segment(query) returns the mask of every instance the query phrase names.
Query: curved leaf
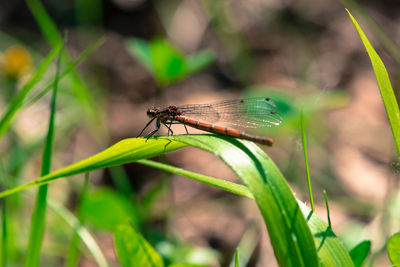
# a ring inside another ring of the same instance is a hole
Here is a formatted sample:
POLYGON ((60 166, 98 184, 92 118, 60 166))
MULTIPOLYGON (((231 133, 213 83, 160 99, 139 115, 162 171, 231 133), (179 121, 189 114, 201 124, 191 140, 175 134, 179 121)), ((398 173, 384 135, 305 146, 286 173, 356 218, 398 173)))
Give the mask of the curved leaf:
POLYGON ((370 58, 380 92, 386 112, 391 128, 394 139, 397 149, 398 154, 400 155, 400 112, 398 104, 390 81, 388 73, 382 61, 369 41, 359 25, 355 19, 348 10, 347 10, 352 21, 356 29, 358 34, 364 45, 370 58))
MULTIPOLYGON (((222 136, 208 135, 181 135, 166 137, 151 138, 146 142, 146 138, 133 138, 124 140, 105 150, 91 157, 54 172, 26 185, 6 191, 0 193, 0 198, 31 186, 48 183, 62 177, 112 166, 119 165, 151 157, 189 145, 194 146, 213 153, 226 162, 244 182, 252 193, 258 205, 266 223, 278 262, 283 266, 319 266, 318 257, 320 258, 321 263, 327 266, 353 266, 350 256, 328 226, 314 214, 309 216, 310 210, 302 204, 298 204, 280 171, 261 149, 251 142, 239 140, 222 136), (308 227, 304 218, 308 217, 308 227)), ((182 175, 191 175, 190 172, 182 175)), ((175 171, 170 169, 166 171, 175 171)))
POLYGON ((140 234, 136 232, 134 228, 129 225, 125 224, 126 225, 120 225, 115 231, 115 245, 118 256, 122 266, 127 267, 139 266, 148 267, 163 267, 164 265, 161 257, 155 250, 140 234))

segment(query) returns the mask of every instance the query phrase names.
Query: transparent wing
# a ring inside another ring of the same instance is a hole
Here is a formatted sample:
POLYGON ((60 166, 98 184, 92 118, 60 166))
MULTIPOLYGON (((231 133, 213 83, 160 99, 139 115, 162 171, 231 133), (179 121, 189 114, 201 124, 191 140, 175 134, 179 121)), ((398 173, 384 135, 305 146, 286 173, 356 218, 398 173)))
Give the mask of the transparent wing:
POLYGON ((248 128, 269 127, 275 126, 280 124, 282 120, 281 116, 277 112, 277 108, 274 102, 269 98, 251 98, 247 99, 243 99, 229 100, 214 104, 188 105, 179 106, 178 109, 181 113, 182 116, 196 120, 211 123, 218 123, 227 126, 235 126, 248 128))

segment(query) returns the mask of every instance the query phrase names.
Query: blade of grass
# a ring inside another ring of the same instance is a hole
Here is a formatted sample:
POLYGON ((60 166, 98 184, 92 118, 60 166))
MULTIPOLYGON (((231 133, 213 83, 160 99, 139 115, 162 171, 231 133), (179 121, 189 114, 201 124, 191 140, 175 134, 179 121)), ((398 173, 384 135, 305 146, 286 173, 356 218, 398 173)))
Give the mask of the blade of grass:
MULTIPOLYGON (((47 184, 39 187, 36 199, 34 210, 32 216, 30 232, 25 261, 25 266, 39 266, 41 250, 46 223, 47 196, 48 186, 47 184)), ((42 162, 41 177, 49 173, 50 173, 51 167, 52 153, 54 141, 54 133, 55 131, 54 126, 56 107, 56 101, 57 97, 59 76, 62 53, 62 49, 61 49, 58 60, 55 81, 51 106, 48 130, 43 153, 42 162)))
MULTIPOLYGON (((78 265, 79 255, 80 252, 79 247, 79 235, 77 231, 75 231, 72 239, 68 254, 67 259, 65 266, 71 267, 76 266, 78 265)), ((78 224, 73 228, 78 229, 83 225, 85 218, 81 208, 81 205, 84 197, 87 195, 88 189, 89 174, 87 173, 85 176, 84 185, 83 183, 82 189, 79 196, 78 203, 78 224)))
POLYGON ((354 0, 341 0, 342 4, 348 9, 350 9, 354 11, 364 20, 368 27, 378 39, 391 56, 400 64, 400 48, 393 40, 373 19, 366 11, 365 9, 354 0))
MULTIPOLYGON (((26 0, 28 7, 33 15, 41 30, 44 36, 50 45, 54 47, 58 45, 62 42, 62 37, 58 31, 56 25, 52 20, 48 13, 39 0, 26 0)), ((70 74, 73 82, 73 90, 75 95, 82 105, 84 110, 90 117, 95 124, 102 126, 101 129, 104 130, 103 120, 101 118, 98 112, 96 104, 92 96, 86 86, 84 82, 76 71, 72 69, 70 74)), ((71 61, 70 60, 70 56, 66 49, 64 52, 64 56, 67 62, 71 61)))
POLYGON ((236 252, 240 251, 240 255, 235 255, 235 257, 232 261, 230 265, 230 266, 234 266, 234 262, 241 266, 247 266, 250 260, 256 249, 260 239, 260 232, 259 225, 254 223, 251 223, 246 229, 245 233, 243 234, 239 243, 236 248, 236 252))
MULTIPOLYGON (((105 39, 104 37, 101 37, 98 39, 85 49, 78 57, 78 58, 68 63, 66 69, 60 74, 59 79, 60 81, 66 76, 71 73, 71 71, 75 70, 77 66, 78 66, 86 59, 96 50, 104 43, 105 39)), ((38 93, 32 97, 27 100, 26 103, 27 106, 31 105, 36 102, 40 99, 54 87, 54 81, 52 81, 46 86, 38 93)))
POLYGON ((1 244, 2 242, 1 253, 1 266, 5 267, 8 265, 7 262, 7 252, 8 248, 7 229, 7 219, 8 221, 7 212, 7 198, 4 198, 2 202, 2 237, 1 244))
POLYGON ((329 207, 327 194, 326 190, 323 190, 324 198, 325 203, 327 212, 328 226, 330 228, 332 227, 331 222, 330 216, 330 212, 329 207))
POLYGON ((58 32, 57 28, 39 0, 25 0, 26 4, 27 4, 29 9, 33 15, 45 37, 50 44, 52 46, 56 46, 60 44, 62 44, 62 38, 60 34, 58 32))
POLYGON ((136 161, 138 163, 155 168, 176 174, 181 175, 200 182, 228 191, 235 194, 250 198, 251 199, 255 199, 251 193, 246 186, 230 182, 220 179, 200 174, 189 171, 169 165, 162 163, 144 159, 136 161))
POLYGON ((357 32, 365 47, 370 58, 377 82, 381 95, 385 108, 386 112, 391 128, 398 154, 400 156, 400 113, 398 104, 392 87, 390 81, 389 76, 385 67, 382 61, 369 41, 359 25, 348 9, 347 11, 355 27, 357 32))
POLYGON ((32 187, 49 183, 58 179, 76 174, 83 173, 99 169, 116 166, 155 156, 187 146, 186 144, 179 142, 173 142, 164 138, 154 139, 153 138, 146 141, 146 138, 132 138, 123 140, 103 151, 81 161, 58 170, 51 173, 31 182, 0 192, 0 198, 32 187))
POLYGON ((235 256, 235 265, 233 266, 238 267, 239 267, 239 249, 236 249, 235 256))
POLYGON ((87 247, 89 251, 94 258, 94 259, 100 267, 107 267, 109 266, 99 246, 93 237, 90 233, 84 226, 80 225, 79 220, 67 209, 63 206, 57 202, 48 199, 48 206, 70 226, 71 226, 78 235, 83 244, 87 247))
POLYGON ((21 90, 11 101, 0 121, 0 140, 9 128, 12 120, 17 111, 21 108, 23 102, 27 95, 40 80, 44 74, 47 70, 54 58, 58 55, 60 51, 62 46, 60 45, 52 49, 36 70, 34 74, 30 80, 21 90))
POLYGON ((183 135, 179 136, 174 136, 174 139, 182 142, 190 142, 190 144, 210 152, 214 153, 219 157, 237 174, 252 193, 263 217, 265 222, 278 264, 285 266, 319 266, 319 261, 313 239, 310 231, 291 190, 283 176, 277 167, 273 162, 258 146, 253 143, 235 139, 223 137, 219 137, 212 135, 209 142, 205 142, 205 140, 194 134, 189 140, 183 135), (215 140, 221 139, 222 142, 211 142, 215 137, 215 140))
POLYGON ((305 120, 304 111, 305 110, 301 109, 300 114, 300 118, 301 132, 303 148, 305 164, 306 168, 306 175, 308 188, 310 201, 312 213, 313 212, 315 211, 314 206, 313 196, 312 191, 311 180, 310 175, 308 158, 307 147, 307 143, 305 129, 305 120))
POLYGON ((213 153, 225 161, 248 186, 258 203, 269 229, 271 240, 275 247, 275 253, 283 265, 290 265, 290 261, 297 266, 305 265, 310 266, 317 259, 313 251, 314 244, 318 249, 318 256, 322 264, 330 263, 326 266, 353 266, 352 261, 346 250, 328 226, 314 214, 307 218, 308 227, 305 223, 305 217, 310 215, 310 210, 301 202, 292 203, 286 199, 294 199, 293 194, 282 175, 274 164, 261 149, 252 143, 216 135, 174 135, 176 136, 151 138, 146 142, 146 138, 136 138, 126 139, 103 151, 86 159, 49 174, 27 184, 0 193, 0 198, 33 186, 51 182, 59 178, 89 171, 123 164, 155 156, 190 145, 194 146, 213 153), (308 226, 312 231, 313 237, 311 246, 308 237, 302 237, 310 234, 308 226), (270 187, 269 193, 264 192, 264 186, 270 187), (299 247, 294 250, 292 246, 299 247), (287 244, 293 241, 295 244, 287 244), (303 258, 303 264, 299 258, 303 258))

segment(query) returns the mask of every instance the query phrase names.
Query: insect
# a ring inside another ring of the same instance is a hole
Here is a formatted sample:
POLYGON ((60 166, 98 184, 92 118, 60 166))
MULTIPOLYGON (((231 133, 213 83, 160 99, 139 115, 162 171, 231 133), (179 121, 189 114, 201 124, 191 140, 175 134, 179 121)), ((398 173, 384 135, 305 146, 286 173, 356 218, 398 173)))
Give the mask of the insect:
POLYGON ((140 136, 149 125, 155 120, 157 127, 146 136, 149 138, 159 131, 162 124, 168 129, 168 134, 173 135, 172 124, 183 124, 187 132, 186 125, 205 131, 236 138, 243 139, 270 146, 273 144, 273 139, 268 137, 253 136, 235 129, 236 127, 247 128, 272 127, 280 124, 282 120, 280 115, 277 112, 277 108, 274 102, 269 98, 261 97, 256 98, 229 100, 214 104, 205 104, 174 106, 174 105, 163 108, 149 108, 146 113, 151 119, 143 129, 139 135, 140 136))

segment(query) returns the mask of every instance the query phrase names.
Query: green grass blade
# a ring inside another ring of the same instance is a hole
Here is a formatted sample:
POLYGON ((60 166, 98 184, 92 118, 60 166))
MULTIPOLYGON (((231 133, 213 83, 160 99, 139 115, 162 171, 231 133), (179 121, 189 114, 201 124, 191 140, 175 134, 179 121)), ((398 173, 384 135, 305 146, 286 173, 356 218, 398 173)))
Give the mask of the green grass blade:
POLYGON ((255 199, 251 193, 246 186, 227 181, 212 177, 196 173, 179 168, 173 166, 150 160, 138 160, 137 163, 138 163, 172 173, 184 176, 197 181, 219 188, 230 192, 239 195, 252 199, 255 199))
MULTIPOLYGON (((25 266, 39 266, 41 250, 46 223, 47 196, 48 186, 47 184, 39 187, 31 222, 31 225, 29 238, 25 261, 25 266)), ((41 177, 51 172, 51 163, 54 140, 54 128, 56 107, 56 103, 58 88, 59 75, 61 62, 62 51, 61 49, 59 56, 56 73, 53 95, 51 103, 49 123, 48 130, 45 142, 45 146, 43 151, 41 177)))
POLYGON ((392 38, 387 34, 385 32, 373 19, 362 6, 358 4, 355 0, 340 0, 346 8, 356 12, 363 20, 367 25, 369 29, 373 32, 374 36, 381 42, 384 47, 395 60, 400 64, 400 48, 392 38))
POLYGON ((248 265, 258 246, 260 238, 260 227, 259 225, 255 223, 251 223, 246 229, 243 235, 242 236, 240 241, 236 248, 236 252, 240 251, 240 255, 235 255, 234 259, 232 259, 230 266, 235 266, 233 265, 237 262, 238 266, 246 266, 248 265))
POLYGON ((52 47, 58 45, 62 43, 62 38, 58 31, 57 27, 55 25, 43 6, 39 0, 27 0, 25 1, 33 15, 45 37, 52 47))
POLYGON ((332 226, 331 224, 330 213, 328 199, 326 190, 323 190, 324 198, 325 203, 326 207, 327 214, 328 226, 330 229, 332 226))
POLYGON ((315 247, 318 247, 318 256, 323 264, 328 263, 332 266, 353 266, 353 262, 341 243, 327 225, 314 214, 307 219, 309 229, 304 218, 309 215, 310 211, 300 203, 301 210, 297 203, 292 203, 292 200, 296 201, 284 178, 275 165, 265 154, 262 150, 252 143, 215 135, 175 135, 177 136, 151 138, 146 142, 146 138, 136 138, 126 139, 103 151, 93 156, 42 177, 30 183, 0 193, 0 198, 30 187, 54 181, 62 177, 141 160, 158 155, 190 145, 212 152, 226 162, 246 184, 254 196, 264 217, 270 233, 271 242, 274 244, 275 252, 279 262, 283 265, 308 266, 318 265, 315 247))
POLYGON ((237 267, 241 267, 239 265, 239 251, 240 250, 236 249, 235 256, 235 265, 233 266, 237 267))
POLYGON ((350 255, 354 263, 355 267, 362 267, 365 260, 369 253, 371 245, 371 241, 369 241, 365 240, 358 244, 350 251, 350 255))
POLYGON ((12 119, 16 113, 22 106, 24 100, 28 94, 38 82, 39 82, 43 75, 47 70, 51 63, 60 51, 62 46, 63 45, 58 45, 50 51, 50 52, 42 62, 36 70, 29 82, 25 85, 23 87, 21 90, 11 101, 0 121, 0 139, 7 132, 11 124, 12 119))
POLYGON ((26 189, 32 187, 45 184, 63 177, 71 176, 76 174, 88 172, 99 169, 116 166, 155 156, 187 146, 181 142, 171 141, 164 138, 154 139, 155 138, 149 139, 146 143, 146 138, 132 138, 123 140, 103 151, 79 162, 73 164, 26 184, 1 192, 0 193, 0 198, 26 189))
POLYGON ((181 134, 181 136, 174 136, 174 140, 180 141, 213 153, 222 159, 239 177, 249 189, 252 193, 257 203, 268 230, 269 235, 278 263, 283 266, 319 266, 318 258, 313 239, 304 217, 294 197, 292 192, 283 176, 277 167, 269 157, 257 146, 253 143, 230 138, 222 137, 211 135, 206 139, 201 135, 194 135, 189 137, 181 134))
MULTIPOLYGON (((105 37, 101 37, 98 39, 85 49, 78 57, 78 58, 68 63, 66 69, 60 74, 59 79, 59 80, 63 80, 62 79, 73 71, 86 59, 105 42, 105 37)), ((28 99, 26 105, 30 105, 36 102, 40 99, 54 87, 54 81, 52 81, 46 86, 38 93, 32 97, 28 99)))
POLYGON ((59 216, 71 227, 73 228, 80 238, 80 239, 86 246, 98 265, 98 266, 103 267, 107 267, 109 266, 99 246, 93 237, 87 229, 79 223, 78 219, 73 215, 70 211, 60 204, 49 199, 48 202, 48 206, 59 216))
POLYGON ((156 251, 132 226, 126 224, 124 225, 120 225, 115 231, 114 238, 115 242, 115 246, 118 257, 122 266, 127 267, 138 266, 159 267, 163 267, 164 265, 161 257, 156 251))
POLYGON ((380 92, 391 128, 394 139, 397 149, 398 154, 400 155, 400 113, 398 104, 390 82, 389 76, 385 67, 382 61, 360 27, 357 22, 348 10, 348 13, 356 29, 358 34, 364 45, 370 58, 380 92))
POLYGON ((1 245, 2 243, 1 252, 1 259, 0 257, 1 262, 1 266, 5 267, 8 265, 7 262, 8 239, 7 236, 7 223, 8 219, 7 212, 8 214, 7 207, 7 198, 4 198, 2 202, 2 228, 1 245))
MULTIPOLYGON (((79 254, 80 254, 79 243, 79 235, 77 231, 74 231, 74 235, 73 235, 66 262, 65 266, 70 267, 78 266, 79 254)), ((78 225, 75 227, 78 228, 82 226, 85 220, 84 214, 82 211, 81 207, 83 199, 87 194, 88 190, 89 178, 89 174, 86 174, 82 189, 79 196, 78 203, 78 225)))
MULTIPOLYGON (((54 47, 62 43, 62 37, 58 31, 56 25, 52 20, 40 1, 41 0, 25 0, 29 8, 40 28, 44 36, 50 45, 54 47)), ((90 92, 83 81, 75 70, 76 69, 72 69, 70 74, 73 82, 73 91, 75 95, 81 104, 83 108, 86 113, 92 119, 89 121, 94 121, 93 125, 94 124, 102 126, 101 128, 104 132, 103 120, 98 112, 97 106, 90 92)), ((67 51, 65 50, 64 54, 66 61, 70 62, 70 57, 67 51)))
POLYGON ((310 201, 312 211, 314 212, 315 211, 313 198, 311 182, 309 167, 308 157, 307 148, 307 143, 305 129, 305 121, 304 110, 302 109, 301 108, 300 117, 301 132, 303 148, 305 164, 306 168, 306 175, 308 188, 310 201))

